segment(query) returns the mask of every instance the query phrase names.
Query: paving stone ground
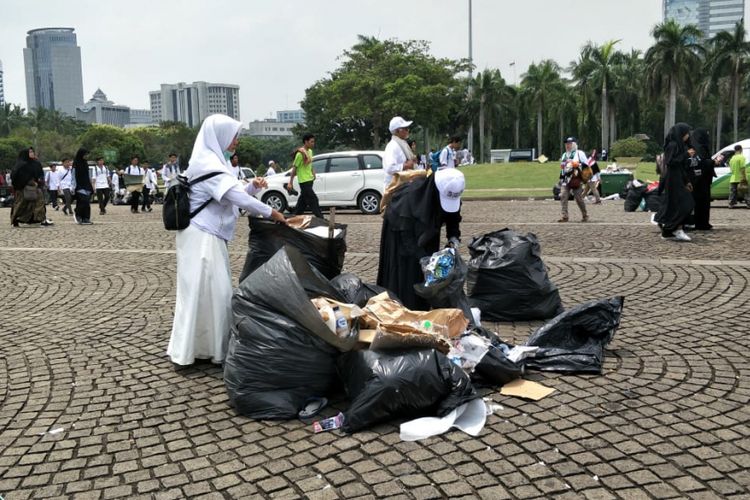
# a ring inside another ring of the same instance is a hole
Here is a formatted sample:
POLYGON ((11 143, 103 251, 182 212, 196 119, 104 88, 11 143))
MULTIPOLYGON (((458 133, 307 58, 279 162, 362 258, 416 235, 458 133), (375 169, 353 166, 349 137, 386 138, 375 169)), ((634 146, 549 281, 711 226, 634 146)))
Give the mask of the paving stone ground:
MULTIPOLYGON (((14 229, 4 222, 0 229, 0 286, 3 290, 0 326, 0 496, 7 500, 31 498, 344 498, 367 497, 430 498, 747 498, 750 493, 750 330, 748 326, 750 209, 727 210, 725 201, 714 203, 715 232, 697 235, 690 245, 663 241, 644 213, 624 213, 620 202, 591 207, 592 223, 555 224, 560 206, 553 202, 483 202, 464 203, 464 238, 505 227, 537 233, 550 274, 566 305, 622 293, 627 298, 621 326, 608 349, 603 375, 534 374, 529 376, 557 389, 551 396, 534 403, 490 392, 487 396, 502 406, 476 439, 456 431, 417 443, 399 441, 397 420, 351 436, 336 432, 317 434, 300 422, 257 422, 237 415, 228 406, 220 368, 205 363, 177 373, 164 355, 170 332, 175 293, 174 234, 163 230, 158 206, 151 214, 130 215, 127 207, 112 207, 106 216, 94 216, 94 226, 78 226, 60 213, 52 213, 55 227, 14 229)), ((349 224, 347 270, 373 281, 376 271, 381 218, 339 212, 337 220, 349 224)), ((491 324, 507 341, 522 342, 541 322, 491 324)), ((242 222, 230 250, 234 279, 240 274, 247 246, 247 226, 242 222)), ((9 209, 1 209, 0 219, 8 221, 9 209)))

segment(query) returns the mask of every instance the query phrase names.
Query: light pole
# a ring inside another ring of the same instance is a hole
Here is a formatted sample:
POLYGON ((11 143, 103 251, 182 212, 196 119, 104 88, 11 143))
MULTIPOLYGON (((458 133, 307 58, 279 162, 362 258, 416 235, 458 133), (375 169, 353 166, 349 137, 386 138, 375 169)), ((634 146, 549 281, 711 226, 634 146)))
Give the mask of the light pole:
MULTIPOLYGON (((472 34, 472 0, 468 0, 468 9, 469 7, 468 16, 468 57, 470 66, 469 67, 469 98, 471 98, 473 93, 472 81, 473 77, 473 73, 472 34)), ((473 116, 471 116, 471 120, 468 131, 467 138, 468 148, 473 151, 473 116)))

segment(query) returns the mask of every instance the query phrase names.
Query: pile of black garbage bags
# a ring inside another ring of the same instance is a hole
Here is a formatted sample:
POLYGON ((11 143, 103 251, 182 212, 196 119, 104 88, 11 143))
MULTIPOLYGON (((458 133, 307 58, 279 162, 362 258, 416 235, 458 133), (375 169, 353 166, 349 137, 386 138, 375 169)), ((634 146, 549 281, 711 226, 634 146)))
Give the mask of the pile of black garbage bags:
POLYGON ((638 180, 627 182, 624 192, 624 210, 627 212, 634 212, 640 208, 644 211, 653 212, 658 212, 660 201, 659 186, 659 182, 648 183, 638 180))
POLYGON ((429 416, 444 416, 459 406, 477 397, 475 386, 499 386, 521 376, 526 369, 572 372, 600 373, 604 357, 604 349, 618 328, 623 302, 622 296, 584 304, 563 312, 557 290, 549 280, 539 255, 539 246, 534 235, 522 236, 506 229, 475 239, 470 246, 471 258, 468 265, 458 257, 453 273, 434 285, 436 290, 420 285, 415 289, 437 307, 457 307, 471 320, 466 334, 486 338, 491 347, 470 374, 436 349, 417 348, 375 351, 358 341, 356 325, 348 337, 340 338, 325 325, 311 298, 323 297, 364 307, 368 300, 386 290, 363 282, 353 274, 340 274, 345 250, 345 225, 337 239, 320 238, 315 245, 298 245, 299 229, 261 222, 251 235, 251 248, 245 268, 250 270, 241 282, 232 299, 233 323, 224 369, 224 378, 231 404, 240 414, 256 419, 295 419, 310 397, 333 397, 344 393, 349 402, 342 430, 351 434, 384 421, 429 416), (527 345, 539 346, 536 357, 513 362, 506 355, 513 346, 502 341, 495 333, 473 324, 469 305, 482 308, 482 318, 501 321, 555 317, 529 337, 527 345), (468 276, 469 297, 462 290, 468 276), (525 286, 537 287, 535 297, 525 286), (524 272, 520 267, 532 266, 524 272))

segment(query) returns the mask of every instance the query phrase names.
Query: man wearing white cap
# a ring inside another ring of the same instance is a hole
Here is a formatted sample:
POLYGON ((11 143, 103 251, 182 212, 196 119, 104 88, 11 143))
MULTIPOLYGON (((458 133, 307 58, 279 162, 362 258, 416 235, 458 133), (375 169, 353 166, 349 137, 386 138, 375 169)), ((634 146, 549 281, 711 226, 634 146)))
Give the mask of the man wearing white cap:
POLYGON ((276 175, 276 172, 274 168, 275 162, 272 160, 271 159, 268 163, 268 167, 266 172, 266 176, 276 175))
POLYGON ((429 303, 415 293, 414 285, 424 280, 419 259, 431 255, 440 249, 440 235, 442 226, 445 225, 449 245, 455 248, 459 245, 461 213, 461 197, 465 187, 465 180, 462 172, 454 168, 449 168, 438 171, 433 175, 416 179, 398 188, 385 211, 381 235, 377 284, 393 292, 407 308, 414 310, 429 310, 429 303))
POLYGON ((395 173, 400 171, 413 169, 416 161, 416 155, 408 144, 406 140, 409 136, 409 128, 413 121, 407 121, 400 116, 396 116, 389 122, 389 127, 392 137, 385 149, 383 166, 385 174, 385 187, 388 187, 395 173))

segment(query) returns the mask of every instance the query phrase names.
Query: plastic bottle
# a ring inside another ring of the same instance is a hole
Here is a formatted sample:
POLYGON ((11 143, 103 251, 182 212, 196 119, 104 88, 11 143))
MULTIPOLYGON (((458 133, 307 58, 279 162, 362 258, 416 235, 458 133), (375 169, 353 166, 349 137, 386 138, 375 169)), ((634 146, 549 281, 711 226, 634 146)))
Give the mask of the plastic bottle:
POLYGON ((349 326, 346 318, 338 306, 334 306, 333 310, 336 321, 336 334, 340 337, 346 337, 349 333, 349 326))

